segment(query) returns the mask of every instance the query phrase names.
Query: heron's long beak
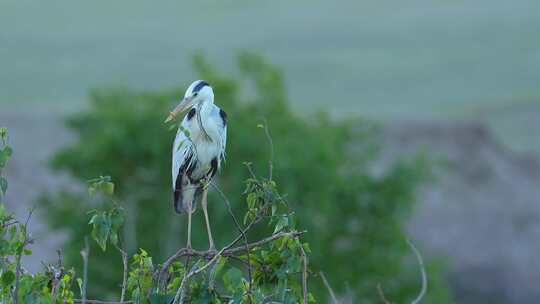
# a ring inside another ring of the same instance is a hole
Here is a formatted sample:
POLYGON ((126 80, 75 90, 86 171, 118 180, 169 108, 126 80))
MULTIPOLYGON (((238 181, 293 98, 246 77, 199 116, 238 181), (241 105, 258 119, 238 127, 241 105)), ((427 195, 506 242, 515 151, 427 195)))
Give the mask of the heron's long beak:
POLYGON ((172 120, 178 115, 193 106, 193 97, 191 96, 183 99, 169 114, 169 115, 165 121, 165 123, 166 123, 172 120))

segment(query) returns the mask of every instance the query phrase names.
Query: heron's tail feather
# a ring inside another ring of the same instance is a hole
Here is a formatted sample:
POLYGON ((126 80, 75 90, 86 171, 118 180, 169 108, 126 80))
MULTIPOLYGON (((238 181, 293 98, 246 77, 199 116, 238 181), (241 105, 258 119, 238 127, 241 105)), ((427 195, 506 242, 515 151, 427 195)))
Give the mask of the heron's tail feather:
POLYGON ((174 190, 173 195, 173 203, 175 211, 179 214, 187 213, 189 209, 189 205, 191 202, 192 213, 195 212, 197 205, 197 201, 202 192, 202 188, 198 185, 188 184, 179 189, 174 190))

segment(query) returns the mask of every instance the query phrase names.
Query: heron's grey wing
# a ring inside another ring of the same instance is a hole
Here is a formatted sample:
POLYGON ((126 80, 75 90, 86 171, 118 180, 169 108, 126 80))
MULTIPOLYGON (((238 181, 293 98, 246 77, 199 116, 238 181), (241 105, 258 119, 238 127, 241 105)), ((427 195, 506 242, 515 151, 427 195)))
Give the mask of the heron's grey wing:
POLYGON ((199 187, 192 185, 188 176, 191 169, 192 171, 195 162, 194 149, 193 143, 189 137, 189 133, 186 132, 188 126, 188 122, 185 118, 181 126, 178 131, 173 144, 172 176, 173 198, 173 204, 174 208, 177 213, 182 213, 186 211, 189 202, 191 202, 193 212, 196 208, 195 203, 195 198, 199 192, 199 187))
POLYGON ((221 109, 220 108, 219 113, 223 123, 222 128, 219 128, 218 135, 219 133, 220 143, 220 160, 225 161, 226 153, 227 130, 227 114, 221 109))
POLYGON ((186 133, 187 127, 187 122, 188 121, 184 120, 179 128, 174 141, 172 153, 172 183, 173 191, 176 187, 177 179, 181 177, 182 172, 179 172, 183 169, 188 168, 191 164, 193 160, 193 144, 191 140, 186 133))
POLYGON ((221 161, 225 161, 226 153, 226 148, 227 132, 227 128, 226 126, 221 130, 220 135, 220 139, 221 143, 220 148, 220 158, 223 160, 221 161))

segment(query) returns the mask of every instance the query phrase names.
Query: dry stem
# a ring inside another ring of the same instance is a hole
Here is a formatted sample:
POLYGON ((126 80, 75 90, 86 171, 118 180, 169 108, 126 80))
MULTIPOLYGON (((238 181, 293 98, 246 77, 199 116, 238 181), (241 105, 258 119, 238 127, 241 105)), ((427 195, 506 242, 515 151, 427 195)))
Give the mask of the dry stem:
POLYGON ((83 260, 83 281, 81 293, 82 301, 83 304, 87 304, 86 296, 87 284, 87 279, 88 261, 90 250, 87 237, 85 237, 85 248, 80 252, 83 260))
POLYGON ((324 284, 328 291, 331 297, 332 301, 333 304, 339 304, 339 303, 335 294, 333 290, 329 284, 323 272, 321 272, 319 273, 322 279, 324 284))
POLYGON ((308 261, 307 260, 307 256, 303 247, 301 243, 300 242, 301 257, 302 255, 303 265, 302 278, 303 298, 303 304, 308 304, 308 297, 307 278, 308 274, 307 265, 308 261))

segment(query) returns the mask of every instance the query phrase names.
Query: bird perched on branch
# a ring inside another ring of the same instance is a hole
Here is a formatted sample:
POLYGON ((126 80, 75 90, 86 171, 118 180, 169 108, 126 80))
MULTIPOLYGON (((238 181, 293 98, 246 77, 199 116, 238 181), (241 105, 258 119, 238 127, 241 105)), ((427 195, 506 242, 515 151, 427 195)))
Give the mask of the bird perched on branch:
POLYGON ((188 213, 188 237, 187 246, 191 249, 191 215, 196 209, 197 200, 202 197, 202 206, 208 233, 210 249, 215 250, 207 210, 207 195, 209 182, 220 169, 221 165, 225 158, 226 137, 227 129, 227 116, 225 112, 214 104, 214 95, 212 87, 206 82, 202 80, 197 80, 190 85, 186 91, 185 96, 170 114, 165 122, 169 122, 184 111, 190 109, 183 119, 179 127, 174 141, 172 153, 172 175, 173 205, 176 213, 188 213))

